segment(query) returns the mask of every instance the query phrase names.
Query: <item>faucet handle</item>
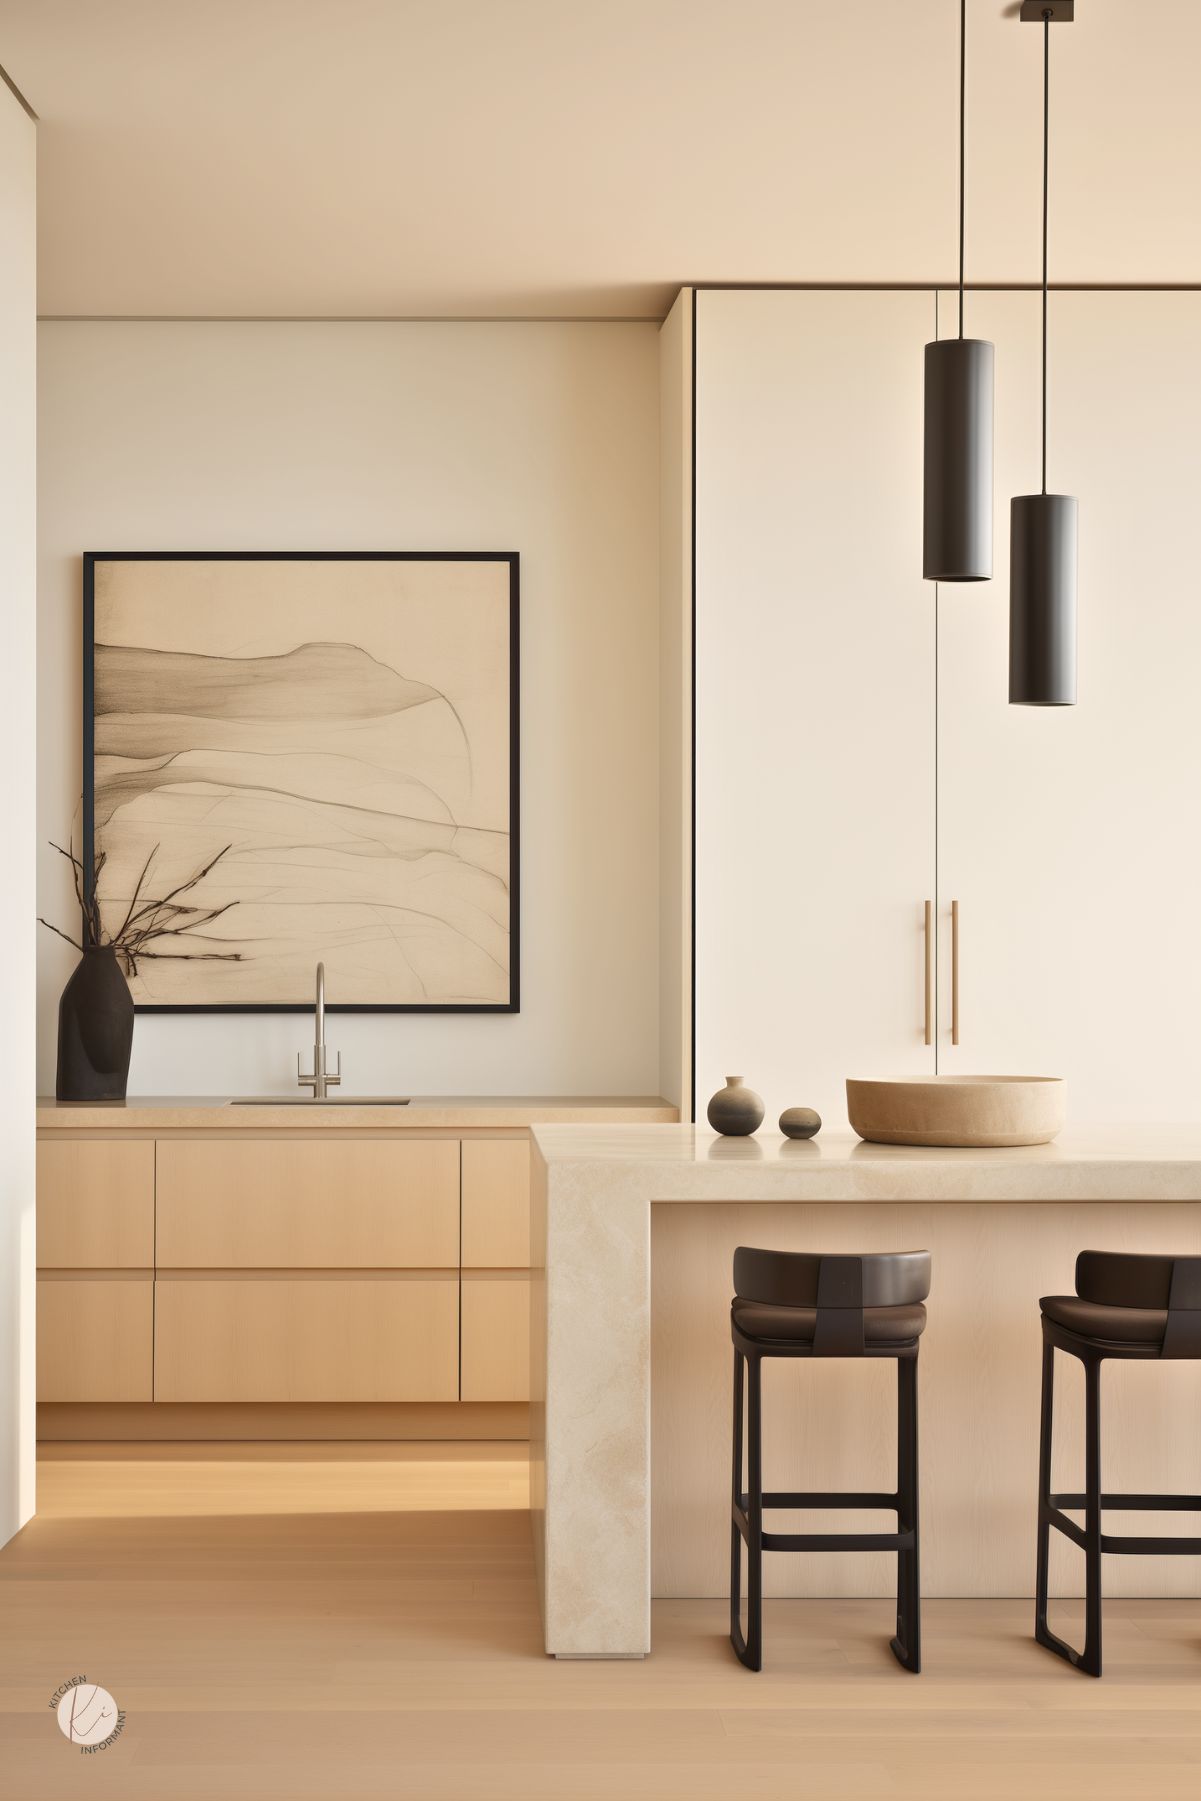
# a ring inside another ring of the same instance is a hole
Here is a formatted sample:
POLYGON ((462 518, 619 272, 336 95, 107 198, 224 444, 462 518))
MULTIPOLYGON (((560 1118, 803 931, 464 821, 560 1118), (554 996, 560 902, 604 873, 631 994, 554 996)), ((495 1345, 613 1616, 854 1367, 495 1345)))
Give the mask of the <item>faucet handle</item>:
POLYGON ((297 1078, 298 1086, 310 1086, 316 1093, 317 1081, 316 1068, 312 1074, 305 1074, 301 1067, 301 1054, 298 1050, 297 1057, 297 1064, 298 1074, 297 1078))
POLYGON ((325 1078, 327 1086, 331 1086, 340 1085, 341 1079, 341 1072, 340 1049, 334 1053, 337 1060, 337 1064, 335 1073, 327 1073, 325 1078))

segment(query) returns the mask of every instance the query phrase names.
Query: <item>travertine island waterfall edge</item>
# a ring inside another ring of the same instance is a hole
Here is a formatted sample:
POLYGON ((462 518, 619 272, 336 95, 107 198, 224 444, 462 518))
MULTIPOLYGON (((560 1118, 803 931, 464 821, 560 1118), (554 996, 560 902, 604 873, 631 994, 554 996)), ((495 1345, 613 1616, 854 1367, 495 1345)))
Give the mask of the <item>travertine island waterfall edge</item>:
MULTIPOLYGON (((933 1253, 933 1281, 921 1374, 924 1594, 932 1596, 1033 1596, 1040 1359, 1039 1295, 1071 1291, 1074 1256, 1084 1247, 1201 1253, 1201 1131, 1191 1126, 1065 1136, 1054 1144, 1020 1149, 922 1150, 830 1137, 811 1142, 720 1138, 692 1126, 535 1127, 531 1136, 531 1500, 547 1652, 560 1657, 640 1657, 651 1651, 650 1598, 727 1594, 730 1256, 736 1243, 826 1251, 925 1248, 933 1253)), ((779 1463, 764 1472, 769 1487, 889 1487, 896 1426, 886 1367, 851 1360, 829 1364, 818 1389, 795 1367, 771 1371, 764 1402, 779 1463), (844 1444, 839 1422, 850 1416, 860 1423, 844 1444)), ((1195 1367, 1183 1362, 1106 1367, 1106 1490, 1191 1490, 1201 1449, 1195 1367)), ((767 1559, 767 1593, 887 1597, 895 1580, 892 1557, 767 1559)), ((1194 1559, 1111 1559, 1105 1581, 1112 1594, 1197 1595, 1201 1586, 1194 1559)), ((1065 1380, 1056 1429, 1056 1479, 1074 1487, 1083 1459, 1079 1386, 1065 1380)), ((1071 1546, 1053 1547, 1052 1594, 1082 1593, 1082 1561, 1071 1546)), ((1133 1529, 1117 1512, 1114 1530, 1133 1529)))

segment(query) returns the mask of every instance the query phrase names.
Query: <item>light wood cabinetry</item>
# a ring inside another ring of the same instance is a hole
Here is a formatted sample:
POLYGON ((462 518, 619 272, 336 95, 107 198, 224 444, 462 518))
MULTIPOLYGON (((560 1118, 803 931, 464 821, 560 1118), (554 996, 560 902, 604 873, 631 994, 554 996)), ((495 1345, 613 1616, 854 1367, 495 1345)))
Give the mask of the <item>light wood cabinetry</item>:
POLYGON ((530 1276, 525 1272, 498 1270, 485 1272, 464 1270, 461 1293, 461 1400, 475 1402, 527 1401, 529 1397, 530 1276))
POLYGON ((233 1134, 218 1127, 210 1133, 46 1137, 39 1145, 39 1400, 50 1404, 155 1402, 166 1408, 307 1405, 525 1404, 529 1391, 529 1135, 488 1136, 370 1132, 233 1134))
POLYGON ((153 1398, 154 1142, 86 1143, 66 1140, 38 1145, 37 1257, 39 1272, 37 1300, 37 1390, 39 1402, 141 1402, 153 1398))
POLYGON ((495 1140, 464 1140, 462 1171, 461 1399, 466 1402, 523 1402, 529 1400, 530 1212, 530 1147, 527 1139, 495 1140))
POLYGON ((459 1144, 457 1140, 238 1141, 166 1140, 158 1148, 157 1200, 158 1268, 459 1268, 459 1144))
POLYGON ((155 1151, 154 1142, 53 1141, 37 1145, 37 1260, 39 1269, 154 1269, 155 1151))
POLYGON ((163 1402, 455 1401, 458 1397, 458 1274, 451 1276, 336 1277, 167 1277, 156 1284, 155 1398, 163 1402))
POLYGON ((462 1147, 462 1263, 464 1268, 528 1268, 530 1260, 530 1221, 529 1208, 530 1148, 528 1140, 482 1140, 465 1140, 462 1147))
POLYGON ((153 1397, 153 1276, 150 1270, 115 1273, 103 1277, 46 1275, 39 1277, 37 1288, 37 1394, 39 1402, 149 1402, 153 1397))

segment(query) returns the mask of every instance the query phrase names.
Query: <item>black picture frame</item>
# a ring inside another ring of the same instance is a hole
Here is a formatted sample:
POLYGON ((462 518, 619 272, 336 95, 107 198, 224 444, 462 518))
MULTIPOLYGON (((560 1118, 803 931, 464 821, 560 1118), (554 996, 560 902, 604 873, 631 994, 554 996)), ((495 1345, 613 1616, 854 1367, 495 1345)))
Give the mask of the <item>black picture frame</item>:
MULTIPOLYGON (((326 1012, 361 1013, 511 1014, 520 1010, 520 556, 517 552, 459 551, 215 551, 92 551, 83 554, 83 784, 83 865, 87 871, 94 866, 95 740, 95 572, 97 564, 127 562, 263 561, 280 562, 459 562, 508 564, 509 573, 509 720, 510 920, 509 999, 505 1002, 469 1002, 327 1003, 326 1012)), ((137 1013, 311 1014, 312 1003, 136 1002, 137 1013)))

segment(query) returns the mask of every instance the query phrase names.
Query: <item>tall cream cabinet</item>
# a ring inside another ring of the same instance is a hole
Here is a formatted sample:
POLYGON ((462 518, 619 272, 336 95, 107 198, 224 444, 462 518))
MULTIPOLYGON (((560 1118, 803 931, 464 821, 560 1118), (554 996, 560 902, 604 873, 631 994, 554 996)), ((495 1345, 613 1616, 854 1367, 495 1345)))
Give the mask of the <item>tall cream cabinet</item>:
POLYGON ((693 443, 695 591, 695 1055, 697 1118, 725 1075, 736 1071, 764 1095, 770 1122, 785 1104, 814 1104, 832 1128, 846 1128, 844 1077, 929 1071, 1063 1074, 1072 1124, 1201 1119, 1201 936, 1195 923, 1201 868, 1196 829, 1201 788, 1201 621, 1193 517, 1201 479, 1201 294, 1076 292, 1051 294, 1049 487, 1080 497, 1079 704, 1075 709, 1010 708, 1007 698, 1009 497, 1039 486, 1039 296, 1036 291, 968 295, 968 330, 996 343, 995 559, 991 583, 934 586, 921 581, 922 345, 955 329, 955 295, 923 291, 698 290, 695 299, 693 443))
POLYGON ((846 1119, 841 1083, 847 1074, 933 1072, 933 904, 935 896, 935 620, 933 591, 920 579, 922 344, 934 331, 934 296, 929 293, 702 291, 697 295, 695 405, 695 1019, 697 1116, 728 1073, 740 1073, 765 1099, 770 1124, 788 1104, 814 1105, 828 1123, 846 1119))
MULTIPOLYGON (((1201 1118, 1201 930, 1201 592, 1195 522, 1201 483, 1201 294, 1072 292, 1050 295, 1048 486, 1079 497, 1079 699, 1070 710, 1007 706, 1008 496, 1039 487, 1039 295, 985 294, 971 298, 971 329, 996 343, 996 565, 991 589, 939 590, 939 887, 944 909, 959 901, 960 1043, 941 1036, 940 1068, 1063 1074, 1073 1124, 1195 1121, 1201 1118)), ((943 331, 954 330, 952 296, 941 298, 943 331)), ((944 938, 942 976, 949 985, 951 945, 944 938)))

